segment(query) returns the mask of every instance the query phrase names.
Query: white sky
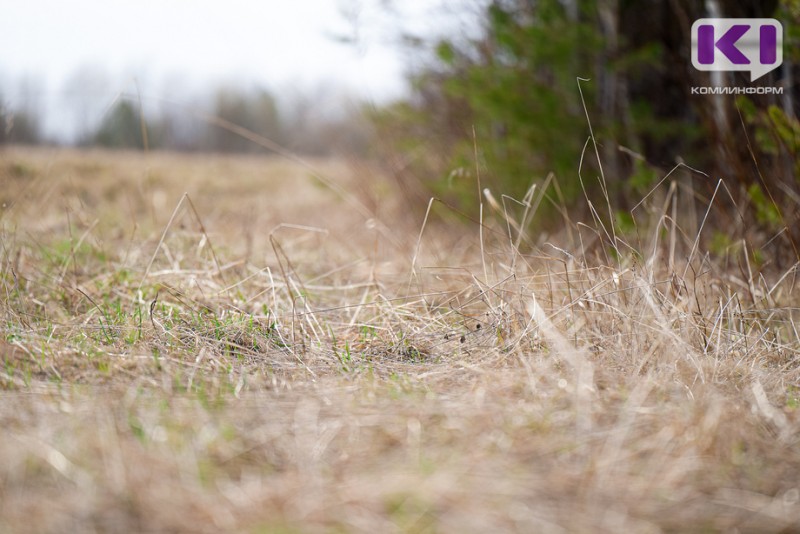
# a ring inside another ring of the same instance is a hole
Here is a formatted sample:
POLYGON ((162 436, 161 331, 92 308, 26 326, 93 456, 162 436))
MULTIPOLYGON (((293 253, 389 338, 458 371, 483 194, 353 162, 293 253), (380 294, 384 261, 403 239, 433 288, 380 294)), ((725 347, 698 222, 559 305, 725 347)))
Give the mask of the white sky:
MULTIPOLYGON (((363 97, 380 101, 403 93, 403 53, 390 42, 399 35, 400 26, 423 32, 437 31, 432 13, 441 0, 396 0, 394 16, 381 9, 379 0, 0 0, 0 88, 7 98, 46 98, 48 130, 64 128, 52 120, 59 103, 78 69, 92 70, 110 81, 109 93, 134 92, 137 83, 143 92, 178 101, 185 89, 208 90, 222 82, 258 85, 277 91, 318 87, 328 84, 346 88, 363 97), (361 6, 360 47, 336 43, 330 35, 352 35, 355 27, 341 14, 341 8, 361 6), (26 85, 19 83, 23 78, 33 82, 26 85)), ((108 95, 97 95, 100 100, 114 98, 108 95)))

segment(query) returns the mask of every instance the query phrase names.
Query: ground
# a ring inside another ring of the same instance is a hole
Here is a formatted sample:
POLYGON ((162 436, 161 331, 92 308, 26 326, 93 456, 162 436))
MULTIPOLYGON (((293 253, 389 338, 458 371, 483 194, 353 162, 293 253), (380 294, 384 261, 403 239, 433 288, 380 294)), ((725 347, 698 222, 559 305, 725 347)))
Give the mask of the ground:
POLYGON ((536 220, 544 180, 525 203, 503 202, 499 191, 484 199, 483 215, 463 216, 439 202, 416 207, 398 184, 368 165, 353 161, 294 161, 280 158, 0 148, 0 291, 3 335, 0 348, 0 532, 800 532, 800 341, 794 318, 798 296, 796 263, 780 267, 730 242, 724 251, 705 251, 707 229, 690 217, 684 225, 664 215, 673 201, 665 184, 631 239, 600 222, 580 221, 552 207, 546 214, 563 219, 563 229, 545 234, 536 220))

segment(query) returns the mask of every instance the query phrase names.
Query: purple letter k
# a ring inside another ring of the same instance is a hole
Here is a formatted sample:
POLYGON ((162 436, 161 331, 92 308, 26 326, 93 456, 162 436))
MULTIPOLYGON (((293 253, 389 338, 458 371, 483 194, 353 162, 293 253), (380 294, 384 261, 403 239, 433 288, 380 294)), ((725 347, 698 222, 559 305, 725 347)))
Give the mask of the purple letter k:
POLYGON ((714 25, 703 25, 698 26, 698 62, 701 64, 714 64, 714 47, 718 48, 734 65, 742 65, 751 64, 748 59, 736 46, 736 42, 750 29, 750 25, 734 25, 714 43, 714 25))

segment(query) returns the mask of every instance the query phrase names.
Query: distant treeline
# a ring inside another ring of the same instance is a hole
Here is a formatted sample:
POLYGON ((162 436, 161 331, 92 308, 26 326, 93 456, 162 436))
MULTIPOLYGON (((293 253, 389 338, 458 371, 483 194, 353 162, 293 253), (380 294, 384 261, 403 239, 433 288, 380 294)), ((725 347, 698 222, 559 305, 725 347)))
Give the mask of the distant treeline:
POLYGON ((96 102, 95 108, 106 108, 97 120, 91 121, 69 139, 53 139, 44 132, 42 111, 27 98, 25 106, 17 109, 3 104, 2 93, 0 99, 0 144, 63 144, 121 149, 153 149, 231 153, 264 152, 266 146, 279 146, 293 152, 309 155, 324 155, 336 152, 363 153, 367 145, 369 125, 360 109, 362 104, 345 94, 337 93, 308 96, 297 94, 283 104, 268 90, 220 87, 204 103, 184 106, 176 103, 158 102, 158 107, 145 102, 136 94, 119 94, 110 103, 96 102))

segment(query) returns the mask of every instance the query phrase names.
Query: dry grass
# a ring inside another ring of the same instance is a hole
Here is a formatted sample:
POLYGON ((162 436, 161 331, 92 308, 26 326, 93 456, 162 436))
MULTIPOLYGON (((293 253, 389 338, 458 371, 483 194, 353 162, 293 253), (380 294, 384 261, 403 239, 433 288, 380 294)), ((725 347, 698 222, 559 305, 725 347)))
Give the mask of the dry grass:
POLYGON ((434 203, 424 228, 404 215, 389 181, 338 162, 315 162, 325 184, 300 165, 270 159, 7 150, 0 152, 0 271, 3 335, 0 345, 0 531, 7 532, 360 532, 800 532, 800 342, 796 325, 797 267, 753 266, 743 248, 729 250, 727 264, 705 251, 696 229, 682 231, 670 221, 671 197, 653 195, 650 226, 638 229, 644 245, 604 247, 601 226, 566 220, 564 233, 549 237, 517 232, 530 218, 518 204, 508 221, 486 201, 486 226, 447 227, 447 208, 434 203))

